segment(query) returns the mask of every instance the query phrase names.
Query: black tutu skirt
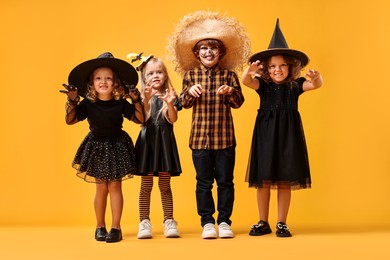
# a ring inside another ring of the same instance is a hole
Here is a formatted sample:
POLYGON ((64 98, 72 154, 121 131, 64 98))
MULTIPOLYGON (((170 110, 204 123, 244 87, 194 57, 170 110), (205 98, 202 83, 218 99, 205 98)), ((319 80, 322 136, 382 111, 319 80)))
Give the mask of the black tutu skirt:
POLYGON ((122 131, 122 133, 118 136, 107 138, 97 137, 91 132, 86 136, 79 147, 74 159, 72 165, 77 171, 77 176, 88 182, 99 183, 103 183, 116 181, 120 181, 131 178, 136 171, 136 160, 134 146, 131 138, 126 132, 122 131))
POLYGON ((298 110, 284 110, 265 113, 263 110, 259 110, 254 129, 247 171, 246 179, 250 187, 261 188, 266 185, 276 189, 284 186, 288 186, 293 190, 311 188, 311 183, 310 170, 306 143, 300 116, 298 110))
POLYGON ((138 137, 135 148, 136 150, 138 170, 136 175, 147 175, 152 172, 154 176, 158 176, 158 172, 169 172, 171 176, 179 176, 182 171, 180 163, 178 151, 172 125, 168 123, 163 123, 159 124, 151 124, 143 126, 138 137))

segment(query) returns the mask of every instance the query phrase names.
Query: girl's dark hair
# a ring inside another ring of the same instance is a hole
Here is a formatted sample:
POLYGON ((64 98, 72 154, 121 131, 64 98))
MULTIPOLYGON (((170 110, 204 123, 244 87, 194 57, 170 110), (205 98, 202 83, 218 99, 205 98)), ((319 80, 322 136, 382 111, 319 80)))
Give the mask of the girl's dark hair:
MULTIPOLYGON (((116 73, 111 68, 107 67, 108 68, 113 72, 113 90, 112 94, 115 100, 117 100, 121 99, 124 95, 125 94, 124 87, 122 86, 120 81, 116 73)), ((95 102, 96 102, 97 98, 97 94, 93 86, 93 73, 98 69, 104 67, 98 67, 100 68, 96 68, 91 74, 89 78, 87 89, 87 93, 86 96, 90 101, 95 102)))
MULTIPOLYGON (((286 79, 285 78, 285 82, 291 82, 299 78, 301 74, 302 66, 301 62, 300 60, 290 56, 282 55, 284 59, 289 67, 289 73, 286 79)), ((266 82, 270 82, 272 81, 268 71, 269 62, 271 58, 272 57, 270 57, 265 60, 261 61, 264 65, 264 69, 263 72, 262 77, 266 82)))
POLYGON ((200 41, 194 46, 193 51, 196 57, 200 57, 199 56, 200 47, 203 45, 208 45, 211 47, 216 47, 219 49, 219 53, 220 55, 219 59, 221 59, 225 56, 226 52, 226 48, 222 41, 215 39, 205 39, 200 41))

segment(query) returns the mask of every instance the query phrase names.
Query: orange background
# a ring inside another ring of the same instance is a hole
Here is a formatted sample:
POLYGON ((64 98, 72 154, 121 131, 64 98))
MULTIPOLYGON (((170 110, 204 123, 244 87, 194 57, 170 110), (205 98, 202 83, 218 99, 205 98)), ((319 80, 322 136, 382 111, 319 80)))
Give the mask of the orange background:
MULTIPOLYGON (((0 226, 94 226, 93 199, 95 187, 77 178, 71 164, 75 151, 88 130, 87 121, 68 127, 64 120, 64 108, 66 97, 58 92, 73 67, 106 51, 110 51, 118 58, 125 59, 127 52, 142 52, 162 57, 170 69, 169 73, 175 87, 180 93, 181 79, 166 60, 167 39, 174 29, 175 24, 186 14, 201 9, 208 9, 234 16, 245 26, 252 41, 252 53, 267 48, 275 25, 276 17, 280 19, 281 28, 290 47, 306 52, 312 58, 308 67, 318 69, 324 77, 323 89, 303 94, 300 100, 300 109, 306 134, 313 181, 313 189, 294 192, 289 217, 289 224, 343 226, 389 225, 390 213, 390 166, 389 153, 390 141, 388 68, 390 39, 388 28, 390 24, 388 1, 378 0, 359 2, 349 0, 341 1, 297 1, 219 0, 211 1, 199 0, 191 2, 169 1, 88 0, 84 1, 6 0, 1 2, 0 31, 2 36, 0 69, 2 86, 0 108, 1 136, 0 226)), ((235 171, 236 194, 235 209, 232 217, 233 225, 247 228, 258 220, 255 190, 248 188, 244 180, 254 121, 259 103, 257 93, 243 86, 246 101, 242 107, 234 112, 237 142, 237 159, 235 171)), ((195 193, 195 173, 188 144, 191 110, 181 111, 175 128, 183 170, 183 175, 172 180, 176 218, 183 228, 199 227, 199 218, 196 212, 195 193)), ((136 177, 123 183, 125 202, 122 227, 138 225, 138 198, 140 179, 136 177)), ((153 191, 151 217, 156 224, 162 222, 160 196, 156 185, 153 191)), ((135 143, 140 127, 127 121, 123 126, 135 143)), ((276 221, 275 193, 273 193, 270 221, 276 221)))

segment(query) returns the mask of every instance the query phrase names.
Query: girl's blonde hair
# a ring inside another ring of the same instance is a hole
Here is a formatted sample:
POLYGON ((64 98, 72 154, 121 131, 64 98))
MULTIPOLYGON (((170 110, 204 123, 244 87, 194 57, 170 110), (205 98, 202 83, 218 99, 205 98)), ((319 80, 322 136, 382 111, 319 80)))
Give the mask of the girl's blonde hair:
MULTIPOLYGON (((145 86, 146 88, 148 82, 147 81, 145 73, 145 68, 146 68, 148 64, 159 63, 160 63, 163 72, 166 76, 166 79, 162 87, 161 94, 164 95, 168 89, 173 89, 172 84, 170 79, 168 73, 167 69, 163 61, 159 58, 153 57, 141 68, 141 97, 143 101, 145 97, 145 86)), ((158 112, 156 119, 157 120, 160 115, 164 116, 165 119, 169 122, 170 122, 168 115, 168 105, 164 101, 162 107, 158 112)), ((145 120, 145 122, 150 118, 153 104, 150 99, 149 101, 149 111, 146 111, 145 120)))
MULTIPOLYGON (((119 100, 122 99, 125 94, 124 88, 121 84, 120 80, 117 75, 111 68, 107 67, 108 68, 113 72, 113 90, 112 95, 115 100, 119 100)), ((93 83, 93 75, 96 70, 104 67, 99 67, 94 70, 90 75, 87 87, 87 92, 86 96, 92 103, 96 102, 97 98, 97 93, 94 88, 93 83)))

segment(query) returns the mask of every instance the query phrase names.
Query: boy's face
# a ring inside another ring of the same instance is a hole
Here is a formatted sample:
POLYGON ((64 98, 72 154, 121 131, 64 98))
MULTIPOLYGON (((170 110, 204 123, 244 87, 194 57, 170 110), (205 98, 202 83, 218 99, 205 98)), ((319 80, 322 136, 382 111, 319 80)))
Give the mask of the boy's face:
POLYGON ((199 57, 200 61, 204 66, 208 67, 212 67, 215 65, 219 62, 220 54, 219 48, 216 46, 211 46, 208 44, 203 44, 200 46, 199 53, 199 57))

